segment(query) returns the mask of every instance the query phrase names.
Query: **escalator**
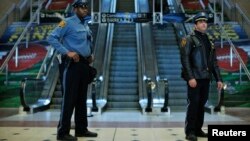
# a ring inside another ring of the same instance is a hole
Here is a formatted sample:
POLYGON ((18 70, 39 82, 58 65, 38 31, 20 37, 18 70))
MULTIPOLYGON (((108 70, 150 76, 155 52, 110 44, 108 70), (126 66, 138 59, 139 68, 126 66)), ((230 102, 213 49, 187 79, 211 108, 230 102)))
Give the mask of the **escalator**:
MULTIPOLYGON (((109 109, 139 109, 139 103, 138 78, 137 47, 136 28, 135 24, 120 24, 116 23, 114 26, 112 46, 111 52, 110 65, 108 69, 109 73, 108 79, 107 102, 108 100, 107 107, 109 109)), ((123 0, 125 1, 118 0, 116 6, 116 12, 134 12, 134 0, 123 0)))
MULTIPOLYGON (((22 82, 21 94, 20 95, 22 104, 24 108, 24 110, 29 111, 32 113, 37 111, 44 110, 49 108, 56 109, 60 109, 61 105, 62 96, 60 80, 59 79, 58 66, 56 58, 56 53, 53 53, 53 59, 51 59, 51 64, 53 65, 51 70, 48 70, 48 75, 47 79, 37 79, 31 80, 27 79, 22 82)), ((95 61, 97 63, 93 63, 94 67, 101 71, 102 69, 102 65, 97 65, 101 63, 102 63, 103 59, 104 53, 103 53, 106 35, 104 35, 108 33, 106 31, 107 25, 105 24, 92 24, 88 26, 91 28, 94 42, 93 44, 94 48, 94 55, 97 56, 95 61)), ((103 1, 102 9, 103 10, 107 10, 103 12, 105 12, 109 11, 111 4, 110 5, 110 0, 106 0, 105 3, 103 1), (104 9, 103 7, 104 5, 105 7, 104 9)), ((88 97, 91 97, 91 90, 88 94, 88 97)))
POLYGON ((170 23, 166 24, 166 23, 162 25, 154 25, 153 28, 154 39, 156 51, 157 61, 158 65, 159 75, 162 78, 166 78, 168 79, 169 87, 169 105, 171 109, 182 110, 185 108, 186 104, 186 85, 184 80, 180 77, 181 71, 180 52, 179 54, 178 44, 176 36, 176 33, 173 24, 170 23))
POLYGON ((114 35, 112 49, 110 67, 109 71, 110 71, 108 90, 108 101, 107 108, 110 109, 124 108, 133 109, 139 109, 138 96, 138 85, 137 56, 136 37, 135 28, 135 24, 116 24, 114 30, 114 35))

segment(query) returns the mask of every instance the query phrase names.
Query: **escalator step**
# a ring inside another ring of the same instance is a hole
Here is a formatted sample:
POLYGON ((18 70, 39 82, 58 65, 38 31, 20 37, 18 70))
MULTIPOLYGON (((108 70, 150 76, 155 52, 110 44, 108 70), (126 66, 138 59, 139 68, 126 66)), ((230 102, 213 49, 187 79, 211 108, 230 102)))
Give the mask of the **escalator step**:
POLYGON ((169 104, 170 108, 172 106, 170 105, 179 106, 187 105, 187 99, 185 98, 182 98, 178 99, 169 99, 169 104))
POLYGON ((131 52, 136 53, 136 48, 135 47, 131 47, 125 46, 127 47, 122 47, 116 46, 118 47, 114 47, 112 51, 115 52, 122 52, 123 53, 130 52, 133 53, 131 52))
POLYGON ((139 108, 139 102, 108 102, 107 105, 108 108, 112 109, 113 108, 118 108, 120 109, 127 108, 135 109, 139 108))
POLYGON ((108 101, 117 102, 138 102, 139 97, 137 96, 139 95, 110 95, 112 94, 108 95, 108 101))
POLYGON ((121 88, 114 88, 116 89, 112 88, 114 89, 109 89, 108 92, 108 94, 114 95, 118 94, 116 95, 134 95, 138 94, 138 90, 137 89, 133 89, 121 88))
POLYGON ((164 60, 171 59, 175 59, 180 60, 180 54, 179 53, 177 54, 165 53, 167 54, 160 53, 156 56, 160 59, 162 60, 166 59, 164 60))
POLYGON ((112 77, 118 77, 116 76, 121 77, 137 77, 137 72, 112 72, 111 70, 110 75, 112 77))
POLYGON ((180 59, 167 59, 161 62, 159 59, 158 63, 161 64, 176 64, 176 63, 180 64, 180 59))
POLYGON ((161 72, 161 70, 164 71, 166 70, 164 69, 168 69, 179 70, 180 72, 182 65, 180 64, 171 64, 163 63, 159 63, 160 67, 159 65, 160 69, 161 72))
POLYGON ((137 66, 137 62, 133 62, 123 61, 112 61, 111 64, 113 66, 121 66, 119 65, 124 66, 131 66, 129 65, 137 66))
POLYGON ((135 56, 123 56, 111 55, 113 56, 111 60, 113 61, 111 62, 116 61, 127 61, 131 62, 132 61, 136 61, 137 57, 135 56))
POLYGON ((135 56, 138 54, 134 51, 127 52, 123 51, 114 51, 113 53, 112 51, 112 56, 135 56))
POLYGON ((157 45, 157 49, 160 50, 168 51, 171 50, 176 50, 177 51, 178 50, 179 52, 178 48, 179 50, 179 46, 175 44, 176 45, 166 45, 168 46, 164 45, 157 45))
POLYGON ((129 82, 136 82, 137 84, 137 77, 126 77, 126 79, 123 78, 125 77, 119 77, 121 76, 112 77, 112 75, 109 79, 109 81, 112 81, 114 83, 122 82, 120 83, 126 82, 124 83, 129 82))
POLYGON ((129 65, 131 66, 114 66, 112 65, 110 69, 112 71, 137 71, 137 67, 135 66, 129 65))
MULTIPOLYGON (((112 88, 110 89, 115 88, 122 88, 122 89, 126 88, 133 89, 137 89, 138 87, 138 85, 136 81, 135 80, 133 84, 133 82, 127 83, 116 82, 112 82, 109 84, 109 88, 112 88)), ((127 81, 125 82, 130 82, 128 81, 127 81)))

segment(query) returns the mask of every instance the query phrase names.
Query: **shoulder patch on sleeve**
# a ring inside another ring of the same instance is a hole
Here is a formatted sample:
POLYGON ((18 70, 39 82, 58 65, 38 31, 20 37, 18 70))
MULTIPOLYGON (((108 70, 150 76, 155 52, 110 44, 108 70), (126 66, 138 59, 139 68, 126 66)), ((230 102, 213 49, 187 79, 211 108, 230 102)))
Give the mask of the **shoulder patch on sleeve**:
POLYGON ((187 42, 187 39, 186 38, 182 38, 181 43, 181 47, 185 47, 187 42))
POLYGON ((61 21, 58 25, 58 26, 63 28, 66 24, 66 22, 65 21, 61 21))

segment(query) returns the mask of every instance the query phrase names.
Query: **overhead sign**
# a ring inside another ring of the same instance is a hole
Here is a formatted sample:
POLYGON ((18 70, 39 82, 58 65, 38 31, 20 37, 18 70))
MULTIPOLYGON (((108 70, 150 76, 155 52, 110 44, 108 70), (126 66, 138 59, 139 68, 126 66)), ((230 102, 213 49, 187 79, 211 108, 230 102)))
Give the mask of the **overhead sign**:
POLYGON ((143 22, 147 22, 151 20, 152 18, 152 14, 148 13, 101 13, 101 22, 104 23, 128 23, 143 22))
POLYGON ((161 21, 166 22, 175 22, 179 23, 184 22, 186 18, 184 13, 173 13, 161 15, 161 13, 157 13, 153 15, 153 13, 101 13, 101 22, 104 23, 141 23, 153 21, 154 18, 155 23, 161 23, 161 21))

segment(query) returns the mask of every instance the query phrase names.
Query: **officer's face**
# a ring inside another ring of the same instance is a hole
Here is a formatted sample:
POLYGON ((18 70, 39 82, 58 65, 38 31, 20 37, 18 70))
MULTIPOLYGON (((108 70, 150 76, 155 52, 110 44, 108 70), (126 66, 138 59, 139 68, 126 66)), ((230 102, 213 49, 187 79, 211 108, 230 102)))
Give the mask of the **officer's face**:
POLYGON ((201 32, 205 32, 207 29, 207 21, 205 20, 199 20, 201 21, 197 21, 197 23, 195 25, 196 30, 200 31, 201 32))
POLYGON ((86 7, 77 7, 75 10, 76 14, 80 17, 84 17, 87 16, 88 12, 88 8, 86 7))

